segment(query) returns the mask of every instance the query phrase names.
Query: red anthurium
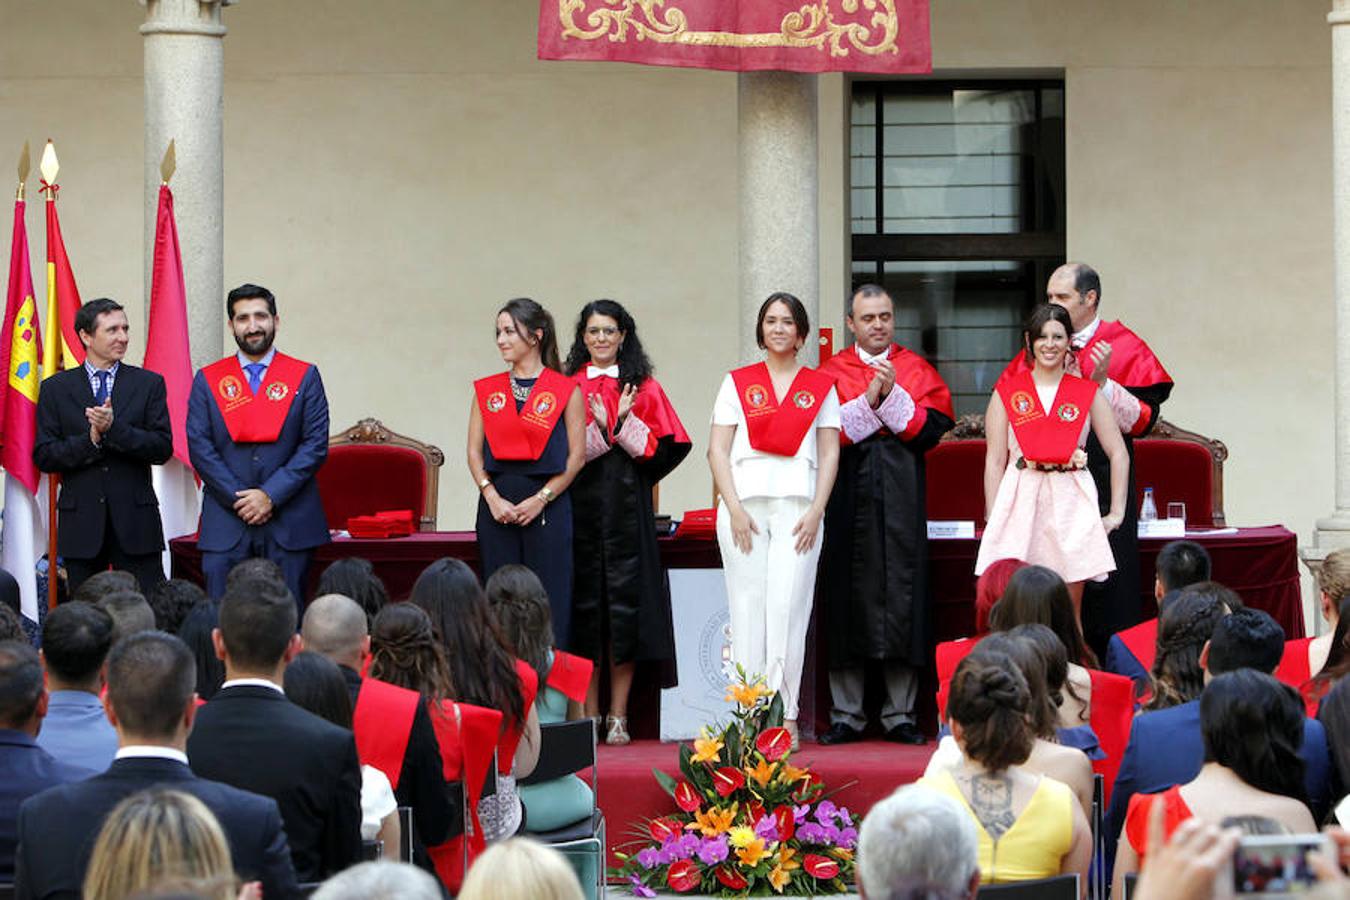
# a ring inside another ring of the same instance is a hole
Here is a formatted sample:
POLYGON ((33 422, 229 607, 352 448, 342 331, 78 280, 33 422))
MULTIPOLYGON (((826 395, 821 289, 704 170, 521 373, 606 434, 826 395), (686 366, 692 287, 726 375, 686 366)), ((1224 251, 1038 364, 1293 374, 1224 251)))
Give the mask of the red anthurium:
POLYGON ((756 749, 769 761, 777 761, 787 754, 791 748, 791 736, 785 728, 781 727, 767 729, 759 734, 755 743, 756 749))
POLYGON ((691 860, 686 859, 677 861, 670 866, 667 875, 667 883, 675 892, 684 893, 697 889, 701 883, 701 875, 696 864, 691 860))
POLYGON ((795 821, 793 808, 786 805, 780 805, 773 812, 779 841, 789 841, 795 833, 795 821))
POLYGON ((652 821, 649 826, 649 832, 653 840, 663 844, 669 838, 680 836, 681 830, 679 824, 669 819, 659 818, 652 821))
POLYGON ((826 880, 836 877, 839 872, 839 866, 837 862, 824 856, 813 854, 807 854, 803 860, 803 867, 811 876, 819 880, 826 880))
POLYGON ((730 767, 723 767, 718 769, 713 773, 714 785, 716 793, 723 798, 727 797, 744 786, 746 779, 743 773, 738 769, 730 767))
POLYGON ((682 781, 675 787, 674 798, 680 809, 687 813, 695 812, 701 808, 701 799, 695 788, 688 781, 682 781))
POLYGON ((746 878, 729 865, 718 866, 715 873, 717 880, 726 888, 732 890, 743 890, 748 886, 748 882, 746 878))
POLYGON ((812 796, 822 783, 821 777, 812 772, 809 776, 801 781, 797 790, 793 793, 793 797, 798 803, 805 802, 806 799, 812 796))
POLYGON ((766 813, 765 809, 762 803, 757 800, 753 800, 748 803, 746 808, 752 825, 757 825, 766 813))

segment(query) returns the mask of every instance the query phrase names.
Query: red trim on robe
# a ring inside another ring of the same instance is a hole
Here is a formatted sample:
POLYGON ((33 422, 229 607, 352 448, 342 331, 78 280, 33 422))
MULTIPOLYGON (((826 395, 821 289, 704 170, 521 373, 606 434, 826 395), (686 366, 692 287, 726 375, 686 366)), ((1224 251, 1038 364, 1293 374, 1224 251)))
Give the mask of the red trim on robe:
MULTIPOLYGON (((672 405, 657 381, 649 376, 635 392, 631 412, 650 429, 647 444, 640 459, 648 459, 655 453, 659 439, 671 436, 675 443, 689 444, 691 441, 672 405)), ((588 399, 597 393, 606 407, 608 424, 606 437, 612 445, 616 431, 617 411, 620 393, 618 380, 604 375, 593 379, 588 378, 584 367, 573 376, 583 393, 587 424, 595 420, 588 399)))
POLYGON ((572 380, 551 369, 543 368, 523 405, 517 410, 508 373, 502 372, 476 380, 474 384, 475 395, 483 425, 485 438, 495 458, 502 460, 537 460, 542 454, 554 429, 562 417, 575 385, 572 380))
POLYGON ((203 376, 233 441, 237 443, 271 443, 278 437, 303 379, 311 368, 310 364, 277 352, 266 369, 257 395, 250 390, 247 376, 240 364, 237 355, 228 356, 204 368, 203 376))
MULTIPOLYGON (((902 440, 912 439, 922 430, 927 420, 928 409, 932 409, 955 421, 955 417, 949 389, 936 370, 919 355, 892 343, 886 357, 895 369, 897 386, 906 390, 914 401, 915 412, 905 429, 898 437, 902 440)), ((859 357, 854 347, 833 356, 818 369, 833 379, 841 405, 864 394, 876 371, 859 357)), ((841 429, 840 441, 843 446, 853 443, 841 429)))
POLYGON ((819 409, 833 383, 829 376, 804 365, 797 373, 787 392, 783 404, 777 401, 771 376, 765 363, 761 362, 733 370, 731 374, 746 423, 747 435, 751 447, 760 452, 789 457, 794 456, 813 425, 819 409))
POLYGON ((588 659, 555 649, 553 649, 554 659, 546 679, 546 685, 557 690, 576 703, 584 703, 587 695, 595 663, 588 659))
POLYGON ((417 692, 378 680, 367 676, 363 678, 353 713, 353 731, 360 761, 382 771, 389 780, 392 789, 397 789, 420 697, 417 692))

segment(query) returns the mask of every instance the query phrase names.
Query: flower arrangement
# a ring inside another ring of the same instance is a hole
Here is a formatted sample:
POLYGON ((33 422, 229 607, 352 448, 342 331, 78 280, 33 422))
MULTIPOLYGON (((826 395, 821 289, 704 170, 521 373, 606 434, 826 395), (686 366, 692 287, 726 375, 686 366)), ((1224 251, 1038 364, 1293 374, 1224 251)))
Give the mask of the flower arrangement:
POLYGON ((635 896, 653 898, 657 889, 714 894, 725 897, 767 894, 815 895, 847 892, 853 873, 859 818, 833 803, 820 779, 808 768, 791 764, 791 736, 783 726, 782 699, 759 679, 751 680, 739 666, 726 698, 737 703, 729 724, 705 726, 701 737, 679 748, 679 780, 656 769, 652 771, 680 811, 644 822, 635 833, 637 839, 616 855, 622 862, 614 874, 627 879, 635 896))

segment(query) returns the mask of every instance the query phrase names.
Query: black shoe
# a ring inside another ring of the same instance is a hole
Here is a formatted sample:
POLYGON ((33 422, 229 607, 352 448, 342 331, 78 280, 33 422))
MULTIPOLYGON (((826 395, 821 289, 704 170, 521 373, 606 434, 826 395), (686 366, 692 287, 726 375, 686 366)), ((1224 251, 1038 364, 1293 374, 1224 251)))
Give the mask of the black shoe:
POLYGON ((923 745, 927 743, 927 739, 914 723, 902 722, 885 733, 886 740, 897 743, 913 745, 923 745))
POLYGON ((825 746, 852 743, 862 740, 863 732, 840 722, 834 722, 825 733, 818 738, 818 743, 825 746))

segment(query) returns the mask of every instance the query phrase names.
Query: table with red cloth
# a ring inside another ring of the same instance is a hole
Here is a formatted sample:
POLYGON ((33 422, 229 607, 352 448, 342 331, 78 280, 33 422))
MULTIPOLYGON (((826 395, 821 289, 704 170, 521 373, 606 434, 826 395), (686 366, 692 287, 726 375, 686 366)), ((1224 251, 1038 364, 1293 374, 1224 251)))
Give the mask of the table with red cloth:
MULTIPOLYGON (((1236 591, 1248 606, 1268 611, 1284 628, 1288 639, 1304 636, 1296 535, 1280 525, 1214 533, 1191 533, 1186 536, 1205 547, 1212 557, 1212 578, 1236 591)), ((447 556, 461 559, 478 571, 480 563, 474 532, 423 532, 400 538, 364 539, 339 538, 316 550, 310 576, 311 593, 327 564, 343 557, 362 557, 370 560, 394 599, 406 599, 418 575, 432 561, 447 556)), ((973 629, 974 567, 979 539, 930 540, 930 578, 935 606, 935 642, 968 636, 973 629)), ((828 726, 829 698, 827 669, 815 648, 824 648, 822 616, 813 616, 801 696, 803 727, 809 733, 812 718, 818 730, 828 726)), ((678 536, 659 539, 663 563, 669 568, 721 568, 720 555, 715 538, 678 536)), ((635 684, 630 729, 636 738, 658 736, 659 689, 653 684, 635 684)), ((1172 539, 1148 538, 1139 540, 1144 616, 1156 615, 1152 591, 1157 553, 1172 539)), ((194 536, 171 541, 172 575, 202 583, 200 554, 194 536)), ((931 706, 922 690, 917 706, 926 724, 932 725, 931 706)))

